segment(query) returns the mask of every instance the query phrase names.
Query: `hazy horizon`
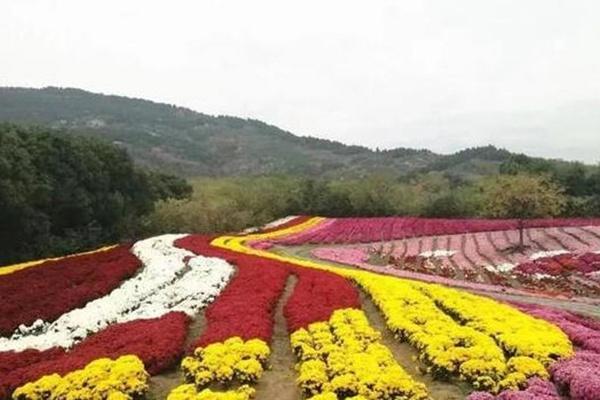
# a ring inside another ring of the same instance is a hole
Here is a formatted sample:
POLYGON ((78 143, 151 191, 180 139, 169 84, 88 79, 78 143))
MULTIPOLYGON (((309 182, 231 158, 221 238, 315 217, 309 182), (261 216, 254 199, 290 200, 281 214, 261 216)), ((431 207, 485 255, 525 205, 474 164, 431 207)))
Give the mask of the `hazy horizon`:
POLYGON ((600 43, 599 3, 592 1, 488 1, 463 0, 459 3, 390 1, 274 2, 209 1, 205 2, 108 1, 92 2, 28 0, 0 5, 4 21, 0 28, 0 43, 6 56, 0 67, 0 85, 28 87, 59 86, 145 99, 187 107, 199 112, 259 119, 301 136, 310 135, 373 148, 412 147, 448 153, 468 147, 490 144, 531 155, 597 163, 600 159, 600 51, 595 51, 600 43))

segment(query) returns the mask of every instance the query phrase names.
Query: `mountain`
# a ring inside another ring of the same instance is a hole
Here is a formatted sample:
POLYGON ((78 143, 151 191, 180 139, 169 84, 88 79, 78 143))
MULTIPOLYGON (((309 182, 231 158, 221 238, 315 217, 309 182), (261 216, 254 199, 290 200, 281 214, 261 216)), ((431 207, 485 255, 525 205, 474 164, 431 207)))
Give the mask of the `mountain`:
POLYGON ((440 155, 430 151, 404 148, 380 151, 312 137, 300 137, 260 121, 226 116, 211 116, 180 107, 139 99, 93 93, 78 89, 49 87, 42 89, 14 88, 0 88, 0 121, 48 125, 55 129, 100 137, 126 149, 139 164, 184 176, 203 175, 217 176, 286 173, 305 175, 358 176, 374 172, 390 172, 401 174, 434 170, 450 172, 461 176, 482 175, 496 172, 500 163, 510 157, 511 153, 491 146, 469 149, 450 155, 440 155))

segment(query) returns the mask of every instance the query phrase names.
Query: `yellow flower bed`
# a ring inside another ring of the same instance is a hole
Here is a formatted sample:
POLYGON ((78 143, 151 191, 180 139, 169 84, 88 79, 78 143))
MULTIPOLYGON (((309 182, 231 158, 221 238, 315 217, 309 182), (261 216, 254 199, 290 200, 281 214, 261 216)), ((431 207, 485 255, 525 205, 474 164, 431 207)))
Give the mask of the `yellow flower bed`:
MULTIPOLYGON (((363 287, 384 314, 388 326, 400 339, 408 341, 419 350, 419 359, 428 366, 428 370, 434 377, 442 378, 457 376, 470 383, 477 389, 495 392, 504 389, 521 387, 525 385, 528 378, 534 376, 549 377, 541 361, 526 354, 506 360, 504 349, 486 331, 482 331, 468 324, 460 324, 436 305, 435 299, 428 296, 428 290, 420 290, 420 284, 384 276, 370 275, 355 278, 359 285, 363 287)), ((424 285, 426 289, 437 290, 437 294, 447 300, 460 297, 464 294, 456 290, 440 287, 432 288, 433 285, 424 285)), ((493 301, 499 308, 496 310, 480 308, 479 300, 486 300, 474 295, 470 306, 474 313, 483 312, 495 313, 502 312, 502 305, 493 301)), ((536 323, 540 321, 525 317, 521 324, 536 323)), ((515 331, 522 328, 512 327, 515 331)), ((544 347, 542 342, 539 347, 544 347)))
POLYGON ((305 394, 315 400, 324 400, 342 398, 365 399, 385 399, 400 398, 408 400, 429 399, 424 384, 415 381, 398 365, 388 348, 380 343, 380 333, 371 327, 363 312, 354 308, 335 311, 328 322, 319 322, 311 324, 307 329, 300 329, 291 334, 291 345, 299 361, 297 365, 298 374, 297 383, 305 394))
POLYGON ((54 261, 72 257, 92 254, 109 250, 117 246, 118 245, 110 245, 94 250, 86 252, 78 253, 65 256, 43 259, 32 261, 16 264, 5 266, 0 266, 0 276, 12 273, 17 271, 36 266, 48 261, 54 261))
POLYGON ((194 384, 184 384, 173 389, 167 398, 167 400, 249 400, 255 397, 255 390, 247 385, 241 385, 238 389, 221 392, 208 389, 204 389, 198 392, 194 384))
POLYGON ((57 374, 45 376, 34 382, 26 384, 18 388, 13 394, 13 399, 19 400, 123 400, 137 398, 143 398, 148 389, 148 383, 149 375, 145 370, 142 362, 138 357, 131 355, 121 357, 114 361, 106 358, 98 359, 90 363, 83 369, 72 372, 62 377, 57 374))
POLYGON ((457 319, 463 324, 486 334, 495 339, 509 355, 524 356, 530 357, 540 362, 545 366, 558 359, 571 356, 573 352, 572 345, 565 333, 549 322, 534 318, 514 308, 491 299, 436 285, 415 284, 423 292, 433 299, 439 307, 457 319))
POLYGON ((265 368, 270 354, 270 349, 264 341, 257 339, 249 340, 245 342, 239 336, 229 339, 222 343, 215 343, 205 347, 200 347, 195 350, 193 356, 185 357, 180 365, 187 381, 201 388, 215 382, 227 383, 236 380, 243 383, 252 383, 260 379, 265 368))
POLYGON ((240 337, 233 337, 221 343, 216 343, 195 349, 193 356, 186 357, 182 360, 181 368, 188 383, 175 388, 168 396, 168 400, 201 400, 205 399, 244 400, 252 398, 255 392, 247 383, 254 383, 259 380, 267 366, 270 350, 268 346, 264 341, 257 339, 252 339, 244 342, 240 337), (237 389, 221 392, 216 392, 206 388, 213 383, 230 384, 235 382, 245 383, 237 389))

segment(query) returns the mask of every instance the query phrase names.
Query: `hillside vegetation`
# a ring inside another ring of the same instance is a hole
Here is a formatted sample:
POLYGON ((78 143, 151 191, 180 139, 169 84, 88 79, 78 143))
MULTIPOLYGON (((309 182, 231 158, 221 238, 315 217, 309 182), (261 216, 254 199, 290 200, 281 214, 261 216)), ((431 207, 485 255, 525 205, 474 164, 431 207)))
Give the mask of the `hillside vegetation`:
POLYGON ((381 151, 310 137, 300 137, 260 121, 226 116, 211 116, 180 107, 138 99, 97 94, 76 89, 47 88, 43 89, 0 88, 0 120, 14 122, 42 124, 103 138, 127 149, 139 164, 186 176, 217 176, 260 175, 278 173, 335 177, 359 177, 372 172, 402 174, 420 171, 447 171, 462 178, 497 173, 499 164, 510 156, 509 152, 491 146, 472 149, 447 156, 436 154, 430 151, 401 148, 381 151))

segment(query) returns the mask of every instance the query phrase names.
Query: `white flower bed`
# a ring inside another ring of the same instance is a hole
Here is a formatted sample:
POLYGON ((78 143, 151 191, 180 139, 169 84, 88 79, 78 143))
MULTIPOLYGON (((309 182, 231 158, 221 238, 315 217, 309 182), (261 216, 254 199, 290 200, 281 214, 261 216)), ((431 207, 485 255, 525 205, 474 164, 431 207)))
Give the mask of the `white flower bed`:
POLYGON ((564 249, 563 249, 558 250, 544 251, 537 252, 531 255, 530 258, 532 260, 536 260, 542 258, 554 257, 559 255, 571 253, 569 251, 564 249))
POLYGON ((426 258, 435 258, 450 257, 457 253, 453 250, 435 250, 433 251, 426 251, 419 254, 419 256, 426 258))
POLYGON ((139 273, 105 296, 87 303, 83 308, 72 310, 51 323, 44 322, 40 320, 28 327, 22 326, 18 328, 11 338, 0 338, 0 351, 18 351, 31 348, 42 350, 57 346, 69 348, 89 335, 99 331, 112 324, 138 319, 158 317, 172 311, 182 311, 191 316, 211 302, 225 286, 234 272, 234 268, 224 260, 197 256, 189 251, 175 247, 174 243, 177 239, 187 236, 170 234, 159 236, 138 242, 133 246, 132 251, 143 263, 143 268, 139 273))
POLYGON ((485 269, 491 272, 497 272, 504 273, 511 272, 517 265, 510 263, 502 263, 504 264, 494 265, 487 265, 486 264, 485 269))

